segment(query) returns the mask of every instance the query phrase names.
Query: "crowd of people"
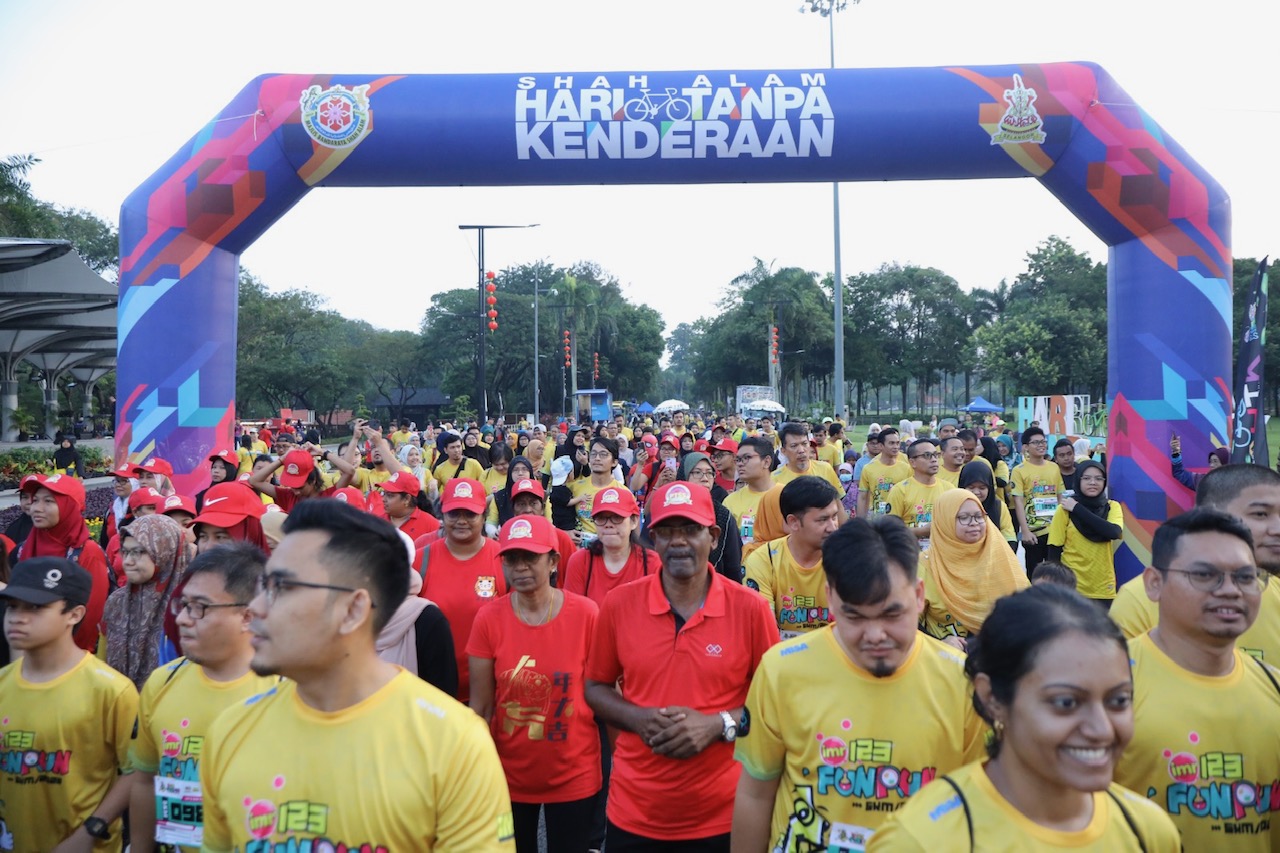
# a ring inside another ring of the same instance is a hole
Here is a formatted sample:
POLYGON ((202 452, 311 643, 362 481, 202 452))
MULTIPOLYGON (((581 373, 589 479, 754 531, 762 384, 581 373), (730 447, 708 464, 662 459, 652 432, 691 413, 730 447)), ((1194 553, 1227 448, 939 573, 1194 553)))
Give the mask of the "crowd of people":
POLYGON ((1203 470, 1185 471, 1175 443, 1170 481, 1195 488, 1195 508, 1157 527, 1146 571, 1118 587, 1113 556, 1123 535, 1122 507, 1108 498, 1105 449, 1060 439, 1052 449, 1038 424, 1011 435, 1001 422, 873 425, 861 442, 839 421, 779 423, 677 412, 665 419, 548 425, 354 423, 336 449, 298 428, 252 429, 208 455, 208 487, 182 495, 170 464, 154 456, 115 470, 113 506, 98 542, 84 524, 84 483, 66 470, 22 480, 23 516, 0 541, 4 638, 0 674, 0 851, 136 851, 511 850, 585 851, 1280 850, 1280 729, 1280 583, 1280 472, 1214 457, 1203 470))

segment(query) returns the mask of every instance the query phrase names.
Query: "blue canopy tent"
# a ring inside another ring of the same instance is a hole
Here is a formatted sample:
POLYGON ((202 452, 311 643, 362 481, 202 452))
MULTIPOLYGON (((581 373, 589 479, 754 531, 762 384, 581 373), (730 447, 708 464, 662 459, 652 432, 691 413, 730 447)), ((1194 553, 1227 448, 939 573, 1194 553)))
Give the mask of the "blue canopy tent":
POLYGON ((967 405, 959 410, 974 413, 1002 413, 1005 409, 986 400, 981 396, 977 396, 967 405))
POLYGON ((645 400, 637 407, 636 412, 639 414, 651 414, 653 411, 653 406, 645 400))

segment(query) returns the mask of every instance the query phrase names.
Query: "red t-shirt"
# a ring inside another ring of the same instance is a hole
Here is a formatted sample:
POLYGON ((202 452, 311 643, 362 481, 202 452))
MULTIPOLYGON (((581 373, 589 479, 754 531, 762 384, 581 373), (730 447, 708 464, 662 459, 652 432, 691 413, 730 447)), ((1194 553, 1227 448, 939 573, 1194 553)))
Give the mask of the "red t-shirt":
MULTIPOLYGON (((754 673, 764 652, 780 640, 775 619, 767 600, 746 587, 728 581, 708 567, 711 583, 704 605, 677 634, 675 617, 661 584, 661 571, 620 587, 608 595, 601 610, 587 668, 587 679, 611 685, 622 677, 622 698, 642 708, 684 706, 709 715, 743 706, 754 673)), ((740 767, 733 757, 733 745, 719 740, 689 760, 657 756, 635 733, 623 732, 616 742, 607 808, 607 819, 630 833, 661 840, 685 840, 729 833, 740 767), (687 802, 693 791, 697 796, 697 808, 675 808, 671 804, 687 802)))
POLYGON ((736 484, 736 478, 727 477, 718 473, 717 474, 715 480, 715 484, 719 485, 727 492, 731 493, 735 490, 736 484))
POLYGON ((585 673, 588 650, 594 637, 598 608, 590 599, 566 592, 560 612, 546 625, 527 625, 515 614, 511 595, 482 606, 476 617, 466 651, 469 656, 493 660, 496 685, 491 730, 514 803, 563 803, 592 796, 601 789, 600 742, 593 714, 585 700, 585 673))
POLYGON ((563 589, 586 596, 602 606, 607 594, 617 587, 656 572, 661 569, 661 559, 655 552, 633 543, 627 561, 617 574, 613 574, 605 567, 603 555, 592 555, 588 549, 577 550, 570 558, 561 575, 563 589))
POLYGON ((497 542, 487 539, 479 552, 467 560, 458 560, 448 549, 445 540, 439 539, 432 543, 425 555, 426 569, 424 583, 419 595, 434 602, 447 617, 453 639, 459 679, 458 699, 464 703, 469 702, 469 669, 466 648, 477 612, 486 604, 507 593, 497 542))
POLYGON ((419 509, 415 508, 411 515, 398 528, 416 542, 419 537, 435 533, 440 529, 440 523, 435 517, 419 509))

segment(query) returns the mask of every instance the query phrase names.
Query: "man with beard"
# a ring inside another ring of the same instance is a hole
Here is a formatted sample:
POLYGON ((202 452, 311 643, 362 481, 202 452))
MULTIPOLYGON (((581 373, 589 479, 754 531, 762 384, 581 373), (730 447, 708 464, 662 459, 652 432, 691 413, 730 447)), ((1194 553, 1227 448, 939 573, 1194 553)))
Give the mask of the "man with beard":
POLYGON ((980 756, 986 731, 970 702, 963 657, 952 648, 919 632, 917 626, 924 603, 924 587, 917 575, 918 548, 913 533, 896 517, 883 517, 870 522, 856 517, 827 538, 822 551, 833 625, 782 642, 766 653, 753 679, 734 753, 742 765, 733 818, 733 850, 737 851, 862 849, 884 819, 921 785, 980 756), (876 782, 865 787, 854 780, 865 777, 876 782))
POLYGON ((134 781, 130 804, 131 849, 137 853, 152 853, 159 843, 195 850, 201 843, 203 825, 196 805, 202 802, 198 768, 211 724, 224 709, 271 689, 280 679, 255 675, 248 666, 254 652, 250 642, 248 604, 254 595, 266 561, 265 553, 246 541, 209 548, 189 566, 181 596, 171 602, 185 655, 156 669, 145 683, 140 700, 137 725, 128 754, 134 781))
POLYGON ((708 559, 720 532, 709 490, 679 480, 656 489, 649 503, 650 535, 662 564, 661 570, 616 589, 605 598, 587 668, 587 701, 600 718, 623 731, 616 742, 607 806, 607 849, 612 853, 661 849, 727 853, 739 770, 731 754, 749 684, 763 653, 779 640, 776 623, 764 597, 713 572, 708 559), (686 805, 696 791, 696 806, 686 805))
POLYGON ((334 499, 301 502, 284 523, 284 537, 270 557, 248 608, 255 674, 284 676, 279 685, 223 712, 213 724, 198 767, 204 796, 203 850, 296 849, 373 849, 430 851, 513 851, 513 824, 507 785, 491 736, 480 717, 415 674, 379 658, 375 639, 408 595, 410 552, 391 524, 334 499), (317 756, 324 757, 324 772, 317 772, 317 756))

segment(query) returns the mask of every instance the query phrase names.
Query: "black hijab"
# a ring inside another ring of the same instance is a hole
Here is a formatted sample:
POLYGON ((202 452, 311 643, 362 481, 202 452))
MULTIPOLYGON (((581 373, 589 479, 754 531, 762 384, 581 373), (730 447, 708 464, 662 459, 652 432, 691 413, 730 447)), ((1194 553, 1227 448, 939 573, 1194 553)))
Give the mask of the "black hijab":
MULTIPOLYGON (((1110 508, 1110 502, 1107 496, 1106 485, 1106 472, 1104 467, 1096 461, 1088 460, 1077 464, 1075 473, 1076 487, 1074 497, 1078 505, 1105 522, 1108 516, 1110 508), (1082 473, 1092 468, 1096 468, 1103 477, 1104 482, 1102 491, 1096 497, 1086 497, 1078 486, 1082 473)), ((1099 542, 1113 541, 1114 537, 1101 535, 1099 531, 1094 530, 1092 525, 1076 524, 1077 530, 1090 541, 1099 542)))
POLYGON ((964 465, 959 475, 958 482, 960 488, 966 489, 969 484, 981 482, 986 485, 988 492, 986 500, 981 502, 984 510, 998 530, 1002 522, 1002 514, 1005 510, 998 496, 991 467, 985 461, 975 460, 964 465))

